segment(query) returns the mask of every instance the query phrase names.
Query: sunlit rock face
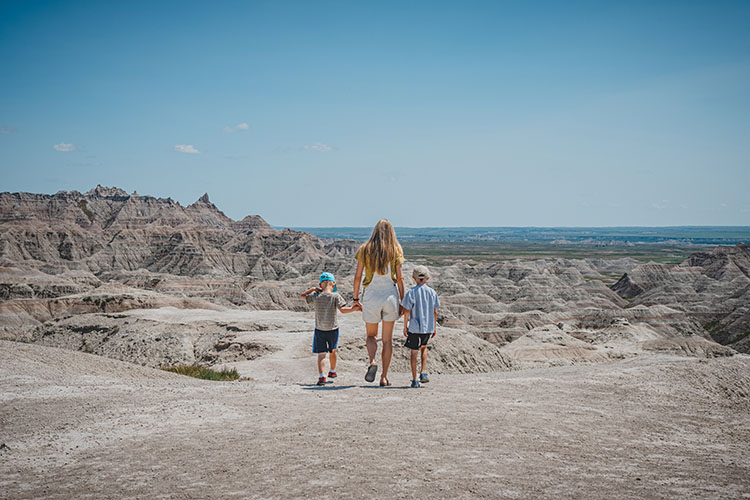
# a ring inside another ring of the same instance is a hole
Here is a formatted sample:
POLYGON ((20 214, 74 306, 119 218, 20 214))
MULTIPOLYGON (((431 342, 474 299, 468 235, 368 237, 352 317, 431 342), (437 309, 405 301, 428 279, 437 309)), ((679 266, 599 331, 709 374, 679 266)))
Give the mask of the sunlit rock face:
POLYGON ((46 195, 23 193, 0 193, 0 264, 34 268, 52 275, 72 269, 85 270, 97 274, 106 272, 143 270, 181 276, 213 275, 218 276, 255 276, 261 280, 276 280, 311 272, 327 265, 335 269, 356 250, 354 241, 324 241, 306 233, 274 229, 259 216, 249 216, 234 222, 204 196, 186 208, 169 198, 129 195, 121 189, 98 186, 84 194, 75 191, 46 195))

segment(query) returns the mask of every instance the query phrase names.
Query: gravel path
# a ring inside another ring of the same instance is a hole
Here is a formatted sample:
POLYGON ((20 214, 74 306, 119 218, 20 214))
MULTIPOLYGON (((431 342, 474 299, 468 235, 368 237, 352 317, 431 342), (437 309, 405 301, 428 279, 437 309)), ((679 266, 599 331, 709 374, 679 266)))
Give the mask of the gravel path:
MULTIPOLYGON (((206 382, 82 353, 0 341, 0 498, 359 498, 750 498, 750 357, 708 360, 656 357, 633 359, 614 364, 552 368, 479 375, 436 375, 424 389, 380 388, 363 382, 361 373, 343 371, 336 383, 319 389, 302 381, 274 381, 273 375, 254 382, 206 382)), ((274 363, 266 360, 262 371, 274 370, 274 363)))

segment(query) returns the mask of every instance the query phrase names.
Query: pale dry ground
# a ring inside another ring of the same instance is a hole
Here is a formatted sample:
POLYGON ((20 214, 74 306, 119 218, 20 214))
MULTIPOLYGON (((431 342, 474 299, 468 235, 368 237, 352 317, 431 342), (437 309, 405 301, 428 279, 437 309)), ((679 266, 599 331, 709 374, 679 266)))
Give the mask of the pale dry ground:
MULTIPOLYGON (((649 355, 614 363, 471 375, 437 375, 421 390, 407 389, 408 374, 394 372, 392 389, 364 383, 362 361, 344 360, 338 381, 323 388, 314 387, 315 367, 309 350, 311 315, 291 315, 281 330, 245 333, 283 348, 261 359, 233 364, 255 381, 223 383, 202 381, 82 353, 0 341, 0 444, 0 497, 7 498, 401 498, 750 498, 750 357, 704 360, 649 355)), ((362 338, 354 315, 344 318, 344 342, 362 338)), ((276 321, 278 312, 254 315, 257 321, 276 321)), ((174 321, 190 321, 188 311, 174 321)))

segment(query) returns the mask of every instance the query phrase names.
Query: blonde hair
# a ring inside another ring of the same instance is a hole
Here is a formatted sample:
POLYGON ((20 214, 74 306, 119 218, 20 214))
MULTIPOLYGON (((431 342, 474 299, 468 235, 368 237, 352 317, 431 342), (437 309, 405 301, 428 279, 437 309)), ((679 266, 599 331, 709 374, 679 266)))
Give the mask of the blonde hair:
POLYGON ((369 240, 361 246, 363 260, 366 266, 371 269, 382 275, 386 273, 388 264, 394 262, 398 257, 403 255, 403 250, 396 237, 394 229, 391 223, 385 219, 381 219, 375 226, 369 240))

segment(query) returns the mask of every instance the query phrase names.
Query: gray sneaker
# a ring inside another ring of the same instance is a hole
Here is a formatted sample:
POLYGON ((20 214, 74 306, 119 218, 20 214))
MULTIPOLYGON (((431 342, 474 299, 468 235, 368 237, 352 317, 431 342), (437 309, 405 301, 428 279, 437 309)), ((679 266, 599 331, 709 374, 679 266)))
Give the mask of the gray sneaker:
POLYGON ((429 382, 429 378, 427 374, 428 373, 421 373, 419 377, 419 381, 422 383, 426 383, 429 382))

